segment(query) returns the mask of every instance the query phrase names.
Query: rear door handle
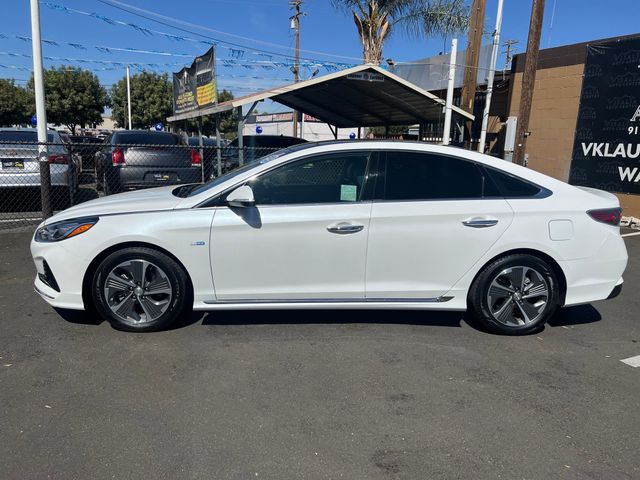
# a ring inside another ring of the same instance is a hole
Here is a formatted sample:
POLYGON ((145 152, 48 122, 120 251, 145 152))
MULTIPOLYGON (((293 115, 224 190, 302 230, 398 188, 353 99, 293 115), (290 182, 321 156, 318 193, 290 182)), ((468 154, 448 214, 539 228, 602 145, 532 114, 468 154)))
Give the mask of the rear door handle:
POLYGON ((463 221, 462 224, 465 226, 475 228, 485 228, 495 226, 498 222, 498 220, 493 218, 481 218, 475 217, 463 221))
POLYGON ((347 223, 339 223, 337 224, 331 225, 327 227, 327 231, 338 234, 347 234, 360 232, 364 229, 364 225, 353 224, 347 223))

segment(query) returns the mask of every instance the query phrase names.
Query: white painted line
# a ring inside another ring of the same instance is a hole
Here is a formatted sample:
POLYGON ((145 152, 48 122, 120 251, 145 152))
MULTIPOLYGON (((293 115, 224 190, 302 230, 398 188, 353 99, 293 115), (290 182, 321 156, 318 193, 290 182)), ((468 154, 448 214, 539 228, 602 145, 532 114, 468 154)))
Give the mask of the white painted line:
POLYGON ((640 235, 640 232, 634 232, 632 233, 622 234, 621 236, 623 237, 636 236, 640 235))
POLYGON ((636 356, 623 359, 620 361, 632 367, 640 367, 640 355, 636 356))

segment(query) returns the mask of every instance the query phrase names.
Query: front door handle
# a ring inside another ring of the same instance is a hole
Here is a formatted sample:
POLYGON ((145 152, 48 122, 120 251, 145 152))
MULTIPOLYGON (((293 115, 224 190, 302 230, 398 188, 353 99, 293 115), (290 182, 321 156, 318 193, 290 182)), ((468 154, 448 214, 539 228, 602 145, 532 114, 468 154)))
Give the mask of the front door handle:
POLYGON ((462 224, 465 226, 475 228, 485 228, 495 226, 498 222, 498 220, 493 218, 485 218, 475 217, 463 221, 462 224))
POLYGON ((343 234, 348 234, 360 232, 364 229, 364 225, 352 224, 343 222, 343 223, 334 224, 327 227, 327 231, 332 233, 343 234))

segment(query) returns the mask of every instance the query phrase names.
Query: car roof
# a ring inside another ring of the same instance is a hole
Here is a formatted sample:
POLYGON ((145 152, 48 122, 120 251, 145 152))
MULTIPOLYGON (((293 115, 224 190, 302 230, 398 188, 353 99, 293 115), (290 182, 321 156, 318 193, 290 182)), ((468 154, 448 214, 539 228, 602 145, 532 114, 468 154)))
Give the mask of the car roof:
MULTIPOLYGON (((28 132, 33 132, 37 134, 37 129, 35 128, 29 128, 9 127, 0 127, 0 131, 21 132, 27 131, 28 132)), ((60 133, 55 130, 51 129, 47 129, 47 133, 60 133)))
POLYGON ((140 134, 163 135, 169 135, 173 136, 177 135, 171 132, 167 132, 161 131, 161 132, 150 130, 145 130, 140 129, 136 130, 118 130, 112 133, 119 135, 136 134, 140 134))
MULTIPOLYGON (((376 140, 365 139, 361 140, 335 140, 301 143, 279 150, 280 155, 273 161, 278 165, 293 161, 306 155, 312 155, 343 151, 374 150, 395 150, 427 153, 431 153, 470 160, 485 165, 530 181, 555 192, 567 190, 568 184, 531 169, 488 155, 454 146, 447 146, 415 141, 383 140, 376 140)), ((209 192, 204 192, 196 196, 185 199, 184 205, 194 205, 201 201, 208 196, 227 188, 229 185, 222 183, 209 192)), ((254 169, 247 170, 240 176, 231 180, 238 182, 253 175, 258 174, 265 169, 270 168, 270 164, 256 163, 254 169)))

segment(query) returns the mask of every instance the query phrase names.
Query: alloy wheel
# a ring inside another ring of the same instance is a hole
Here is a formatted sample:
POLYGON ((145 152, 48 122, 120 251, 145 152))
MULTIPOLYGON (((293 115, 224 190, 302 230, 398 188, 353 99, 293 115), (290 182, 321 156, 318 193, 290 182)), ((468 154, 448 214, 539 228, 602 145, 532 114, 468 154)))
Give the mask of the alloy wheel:
POLYGON ((488 290, 487 299, 490 312, 494 319, 503 325, 511 327, 519 327, 535 323, 542 315, 547 307, 550 294, 550 288, 545 276, 535 269, 527 266, 514 266, 506 269, 497 274, 492 281, 488 290))
POLYGON ((127 322, 138 324, 152 322, 164 314, 169 306, 173 295, 171 284, 167 275, 162 269, 153 263, 142 259, 132 259, 121 263, 111 270, 106 277, 104 288, 104 297, 109 308, 117 316, 127 322))

